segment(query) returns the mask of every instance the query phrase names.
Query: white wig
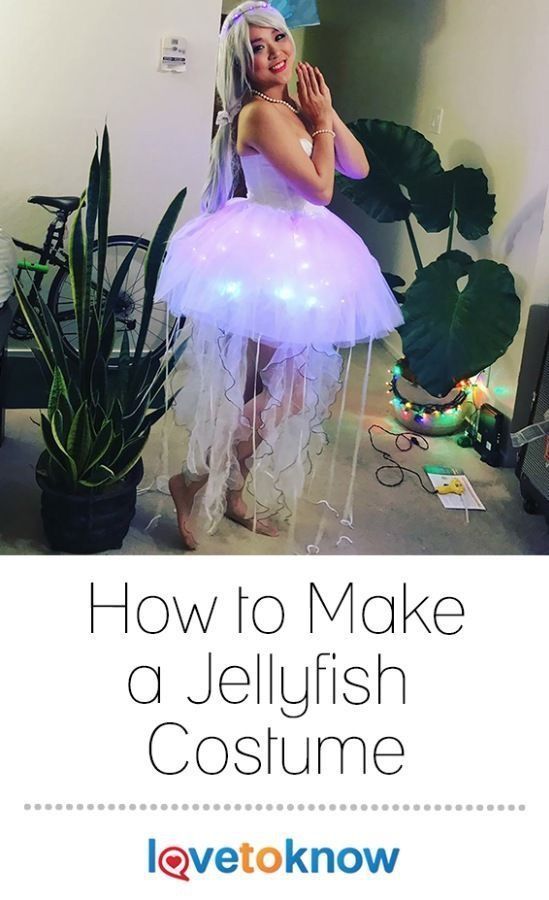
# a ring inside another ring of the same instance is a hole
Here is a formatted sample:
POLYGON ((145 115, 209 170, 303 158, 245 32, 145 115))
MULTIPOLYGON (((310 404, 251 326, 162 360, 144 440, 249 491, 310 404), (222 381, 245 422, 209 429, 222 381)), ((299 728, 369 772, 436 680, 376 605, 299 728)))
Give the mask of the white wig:
POLYGON ((264 0, 243 2, 228 14, 221 30, 218 54, 216 84, 218 94, 225 113, 211 145, 208 177, 203 191, 201 204, 203 212, 214 212, 225 204, 233 194, 240 167, 238 160, 233 122, 251 90, 247 72, 253 69, 253 51, 249 35, 249 25, 273 28, 287 32, 295 49, 295 44, 284 19, 280 12, 264 0))

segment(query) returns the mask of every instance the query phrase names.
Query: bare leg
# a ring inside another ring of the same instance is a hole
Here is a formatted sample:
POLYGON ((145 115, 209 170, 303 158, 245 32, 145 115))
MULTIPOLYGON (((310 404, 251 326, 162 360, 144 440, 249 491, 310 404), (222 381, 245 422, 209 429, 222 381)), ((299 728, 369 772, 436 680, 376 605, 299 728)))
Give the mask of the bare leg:
MULTIPOLYGON (((253 418, 255 405, 255 418, 260 417, 268 398, 263 388, 259 372, 268 362, 274 352, 274 348, 261 345, 258 354, 257 342, 249 341, 247 353, 247 372, 243 413, 251 423, 253 418)), ((169 481, 169 489, 176 507, 178 526, 182 542, 186 549, 195 550, 198 544, 189 526, 189 521, 192 511, 195 497, 207 480, 207 475, 196 481, 186 481, 182 473, 171 477, 169 481)), ((254 530, 258 533, 273 536, 278 534, 276 527, 267 522, 254 522, 253 517, 249 517, 242 494, 248 471, 247 460, 252 456, 254 443, 251 439, 238 445, 237 454, 243 481, 241 489, 227 492, 226 503, 226 516, 250 530, 254 530)), ((256 430, 255 443, 256 448, 262 439, 256 430)))
MULTIPOLYGON (((253 456, 253 441, 251 437, 246 441, 241 442, 237 447, 237 457, 242 477, 242 485, 240 489, 228 491, 226 501, 226 517, 251 530, 263 535, 277 537, 279 532, 275 525, 267 520, 256 520, 254 529, 254 517, 248 514, 247 508, 242 496, 246 479, 249 475, 248 460, 253 456)), ((260 416, 269 398, 264 390, 255 400, 256 406, 256 415, 260 416)), ((248 416, 251 421, 251 413, 249 409, 255 401, 251 399, 244 407, 243 414, 248 416)), ((257 430, 255 445, 256 449, 261 441, 261 436, 257 430)))
MULTIPOLYGON (((246 505, 242 496, 246 480, 249 474, 248 462, 262 440, 260 429, 256 427, 256 433, 247 440, 240 442, 236 448, 236 452, 242 478, 242 485, 240 489, 228 491, 226 499, 226 517, 257 533, 273 537, 278 535, 278 530, 275 525, 266 520, 259 520, 254 516, 249 516, 246 505)), ((268 400, 268 394, 263 388, 260 375, 262 369, 268 364, 274 352, 274 348, 266 345, 260 345, 258 350, 257 342, 249 341, 248 346, 247 373, 243 413, 249 422, 261 421, 261 416, 268 400)))
POLYGON ((182 474, 173 475, 169 480, 169 489, 175 504, 179 531, 184 547, 189 550, 196 550, 198 545, 194 536, 190 530, 188 524, 192 511, 194 499, 199 490, 203 487, 207 480, 207 475, 197 481, 191 481, 187 482, 182 474))

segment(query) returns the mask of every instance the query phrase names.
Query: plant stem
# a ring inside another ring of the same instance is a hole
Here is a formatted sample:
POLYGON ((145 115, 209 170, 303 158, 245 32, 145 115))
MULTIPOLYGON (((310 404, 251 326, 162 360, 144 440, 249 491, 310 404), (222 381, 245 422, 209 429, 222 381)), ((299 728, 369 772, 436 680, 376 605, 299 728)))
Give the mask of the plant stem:
POLYGON ((422 269, 423 266, 416 240, 413 232, 411 223, 409 217, 405 221, 406 226, 412 249, 417 269, 422 269))
POLYGON ((454 226, 455 216, 455 190, 452 202, 452 206, 450 214, 450 221, 448 237, 447 246, 447 251, 448 253, 451 249, 453 237, 454 226))

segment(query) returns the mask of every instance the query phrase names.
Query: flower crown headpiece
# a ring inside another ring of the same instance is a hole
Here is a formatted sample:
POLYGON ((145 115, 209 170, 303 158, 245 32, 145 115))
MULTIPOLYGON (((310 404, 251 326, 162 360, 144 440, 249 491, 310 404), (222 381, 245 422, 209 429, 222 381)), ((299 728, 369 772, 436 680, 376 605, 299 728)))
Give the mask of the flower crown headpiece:
POLYGON ((255 2, 246 3, 246 5, 236 9, 233 13, 229 14, 225 20, 222 31, 223 34, 228 32, 235 23, 240 20, 245 13, 250 12, 256 9, 268 8, 272 8, 270 3, 265 0, 255 0, 255 2))

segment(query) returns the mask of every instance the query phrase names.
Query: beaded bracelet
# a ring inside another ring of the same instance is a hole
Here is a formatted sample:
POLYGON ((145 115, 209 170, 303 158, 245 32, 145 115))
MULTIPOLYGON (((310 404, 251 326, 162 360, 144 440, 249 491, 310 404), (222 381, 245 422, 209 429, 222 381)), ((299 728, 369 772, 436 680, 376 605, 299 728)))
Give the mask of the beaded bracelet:
POLYGON ((330 129, 319 129, 312 133, 311 137, 313 138, 317 135, 323 133, 327 133, 332 135, 335 140, 336 136, 336 132, 330 129))

